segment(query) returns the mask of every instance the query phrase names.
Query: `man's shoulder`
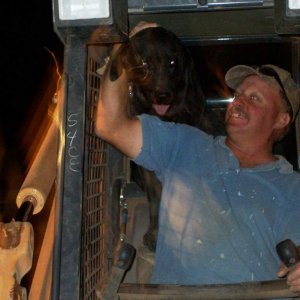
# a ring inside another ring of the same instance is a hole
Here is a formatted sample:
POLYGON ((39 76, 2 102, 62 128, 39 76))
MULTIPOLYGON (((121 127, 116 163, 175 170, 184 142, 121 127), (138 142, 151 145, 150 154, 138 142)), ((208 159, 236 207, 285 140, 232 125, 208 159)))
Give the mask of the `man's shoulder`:
POLYGON ((299 201, 300 199, 300 175, 299 171, 293 170, 293 166, 288 162, 287 161, 286 166, 289 164, 289 170, 285 167, 281 166, 281 168, 279 168, 279 173, 278 171, 279 176, 276 176, 277 180, 277 186, 279 186, 283 187, 285 192, 295 194, 299 196, 299 201))
POLYGON ((298 188, 300 192, 300 175, 299 171, 293 170, 290 175, 290 178, 296 183, 298 183, 298 188))
POLYGON ((138 116, 141 122, 148 127, 149 126, 157 127, 161 129, 162 130, 175 130, 185 135, 196 135, 204 136, 207 138, 211 138, 211 136, 198 128, 195 127, 187 124, 168 121, 162 120, 158 117, 153 115, 143 114, 139 116, 138 116))

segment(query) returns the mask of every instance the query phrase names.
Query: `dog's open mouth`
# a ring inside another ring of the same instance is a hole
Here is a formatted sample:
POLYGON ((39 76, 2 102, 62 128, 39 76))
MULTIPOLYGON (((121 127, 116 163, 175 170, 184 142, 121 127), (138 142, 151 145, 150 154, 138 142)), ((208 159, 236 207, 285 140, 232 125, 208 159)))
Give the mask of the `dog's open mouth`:
POLYGON ((151 99, 152 104, 152 108, 155 113, 160 116, 164 116, 167 112, 170 107, 173 100, 173 95, 170 93, 164 92, 166 93, 157 92, 156 93, 152 93, 149 98, 151 99))
POLYGON ((152 104, 152 106, 156 113, 160 116, 164 116, 168 110, 170 106, 169 104, 152 104))

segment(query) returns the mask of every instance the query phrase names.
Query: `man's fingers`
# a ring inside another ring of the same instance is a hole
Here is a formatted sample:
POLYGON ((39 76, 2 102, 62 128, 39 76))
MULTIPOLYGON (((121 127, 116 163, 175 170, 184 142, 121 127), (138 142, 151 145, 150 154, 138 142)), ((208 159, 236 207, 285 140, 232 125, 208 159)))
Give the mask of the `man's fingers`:
POLYGON ((290 271, 287 278, 287 282, 290 283, 295 282, 299 282, 300 285, 300 263, 299 263, 295 265, 290 271))
POLYGON ((298 264, 290 269, 288 274, 287 277, 287 283, 289 287, 289 289, 293 292, 300 293, 300 263, 298 263, 298 264))
POLYGON ((289 289, 290 291, 295 293, 299 295, 300 293, 300 285, 293 285, 289 286, 289 289))
POLYGON ((278 273, 277 271, 277 276, 281 278, 286 276, 289 272, 289 269, 283 264, 281 264, 278 273))

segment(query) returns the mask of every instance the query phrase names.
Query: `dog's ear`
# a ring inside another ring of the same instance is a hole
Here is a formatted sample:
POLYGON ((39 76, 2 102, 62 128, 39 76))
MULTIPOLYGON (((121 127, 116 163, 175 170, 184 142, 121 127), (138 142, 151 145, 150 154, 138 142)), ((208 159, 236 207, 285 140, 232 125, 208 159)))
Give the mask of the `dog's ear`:
POLYGON ((126 52, 127 47, 128 47, 127 43, 123 43, 114 55, 111 61, 110 66, 110 80, 113 81, 117 80, 120 76, 122 72, 123 67, 123 56, 126 52))

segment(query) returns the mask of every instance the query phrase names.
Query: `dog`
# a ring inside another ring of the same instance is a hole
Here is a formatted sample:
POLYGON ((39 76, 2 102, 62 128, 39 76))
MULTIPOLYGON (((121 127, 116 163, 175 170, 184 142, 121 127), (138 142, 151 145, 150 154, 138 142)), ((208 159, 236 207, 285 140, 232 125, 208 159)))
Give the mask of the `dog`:
MULTIPOLYGON (((129 41, 125 43, 120 47, 111 63, 110 76, 111 80, 115 80, 119 75, 122 67, 126 70, 129 86, 128 115, 131 117, 145 113, 156 116, 165 121, 170 121, 178 123, 183 123, 203 129, 208 128, 208 120, 204 118, 205 103, 204 96, 195 66, 192 58, 188 50, 177 36, 172 32, 162 27, 151 27, 142 30, 131 37, 129 41)), ((131 177, 140 187, 145 193, 149 202, 150 222, 148 230, 144 236, 143 241, 150 251, 155 251, 158 228, 158 214, 162 188, 161 183, 156 177, 154 173, 132 163, 131 166, 131 177)))

